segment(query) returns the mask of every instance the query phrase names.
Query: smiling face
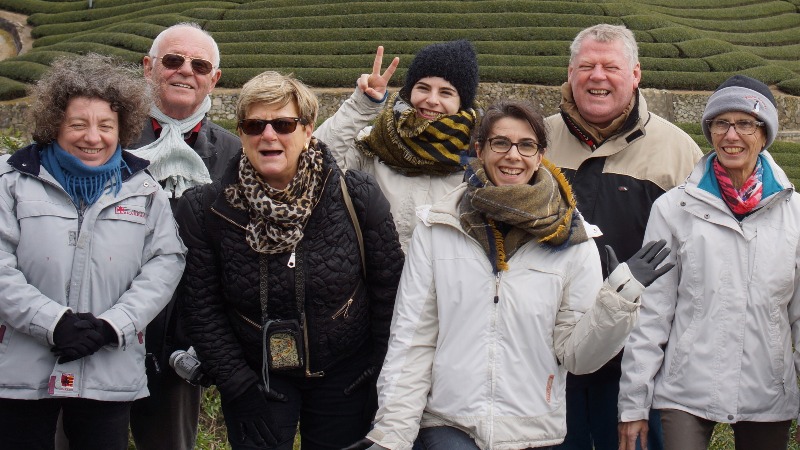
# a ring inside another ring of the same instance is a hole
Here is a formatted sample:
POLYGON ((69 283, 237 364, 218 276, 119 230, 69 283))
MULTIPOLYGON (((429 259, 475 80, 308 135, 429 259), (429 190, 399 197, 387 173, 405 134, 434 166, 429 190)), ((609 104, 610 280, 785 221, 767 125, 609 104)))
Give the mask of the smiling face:
POLYGON ((99 166, 107 162, 113 155, 117 148, 119 140, 119 132, 118 113, 112 110, 109 102, 96 98, 76 97, 69 100, 65 112, 64 118, 60 126, 56 140, 59 146, 72 155, 76 157, 87 166, 99 166))
POLYGON ((495 122, 483 146, 476 145, 476 150, 478 157, 483 163, 487 176, 496 186, 525 184, 529 182, 541 164, 543 153, 539 152, 535 155, 530 157, 522 156, 514 145, 507 153, 498 153, 491 150, 489 141, 498 137, 504 137, 513 142, 528 140, 538 143, 537 137, 532 127, 527 121, 511 117, 503 117, 495 122))
POLYGON ((598 128, 605 128, 615 119, 621 116, 630 103, 641 78, 640 66, 637 62, 633 67, 625 55, 624 44, 620 41, 601 42, 588 38, 582 44, 579 51, 568 67, 568 81, 571 87, 574 100, 582 118, 598 128))
POLYGON ((452 84, 443 78, 439 77, 425 77, 416 82, 411 91, 410 97, 411 104, 416 110, 419 116, 429 120, 434 120, 438 118, 440 114, 452 115, 458 112, 461 104, 461 100, 457 90, 452 84))
POLYGON ((191 27, 179 27, 168 32, 159 45, 157 57, 145 56, 143 60, 145 78, 149 78, 153 83, 156 89, 156 104, 166 115, 175 119, 183 119, 193 114, 202 103, 205 98, 214 88, 221 75, 221 71, 216 67, 208 74, 202 75, 193 72, 189 58, 185 60, 183 65, 177 69, 166 69, 159 58, 169 53, 204 59, 218 65, 213 59, 213 47, 209 37, 199 30, 191 27))
MULTIPOLYGON (((714 150, 720 163, 726 170, 735 188, 740 188, 755 169, 757 159, 759 154, 766 144, 766 135, 764 127, 758 127, 754 135, 739 135, 732 125, 725 134, 711 134, 714 150)), ((756 120, 752 115, 737 111, 720 114, 714 118, 724 120, 733 123, 739 120, 756 120)))
MULTIPOLYGON (((271 125, 267 125, 261 135, 253 136, 244 134, 241 129, 238 131, 243 147, 246 156, 255 169, 272 188, 283 190, 297 173, 300 156, 310 141, 313 130, 313 124, 305 125, 298 124, 297 128, 290 134, 277 134, 271 125)), ((246 110, 245 119, 254 119, 269 120, 286 117, 299 117, 298 106, 292 101, 282 107, 260 103, 254 103, 246 110)))

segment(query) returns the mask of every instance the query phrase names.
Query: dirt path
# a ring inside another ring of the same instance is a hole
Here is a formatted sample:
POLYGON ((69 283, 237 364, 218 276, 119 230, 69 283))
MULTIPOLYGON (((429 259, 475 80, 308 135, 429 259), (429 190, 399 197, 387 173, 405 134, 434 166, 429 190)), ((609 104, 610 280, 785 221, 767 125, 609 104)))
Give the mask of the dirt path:
MULTIPOLYGON (((0 17, 7 20, 16 26, 18 32, 22 43, 22 48, 20 53, 24 53, 31 49, 33 40, 31 36, 32 27, 27 24, 27 16, 2 10, 0 10, 0 17)), ((0 59, 4 59, 12 56, 16 56, 16 51, 13 40, 10 34, 6 32, 0 32, 0 59)))

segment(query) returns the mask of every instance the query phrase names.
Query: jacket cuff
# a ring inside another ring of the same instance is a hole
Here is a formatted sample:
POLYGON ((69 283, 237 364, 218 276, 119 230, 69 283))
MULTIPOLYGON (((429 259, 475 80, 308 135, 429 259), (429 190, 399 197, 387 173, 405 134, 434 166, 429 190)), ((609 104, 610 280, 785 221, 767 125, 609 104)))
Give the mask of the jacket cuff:
POLYGON ((47 302, 36 312, 29 326, 29 331, 31 336, 46 343, 51 346, 55 344, 53 338, 53 333, 57 324, 68 311, 72 311, 71 308, 66 307, 55 302, 47 302))
POLYGON ((641 420, 649 420, 649 409, 644 409, 642 410, 636 410, 624 411, 620 410, 619 415, 619 422, 631 422, 641 420))
POLYGON ((637 280, 632 275, 627 264, 625 263, 620 263, 616 268, 607 278, 608 283, 611 287, 614 290, 631 303, 638 303, 638 299, 646 288, 637 280))
POLYGON ((129 315, 120 309, 113 307, 96 317, 110 324, 117 336, 117 342, 118 348, 123 350, 127 348, 128 345, 138 342, 138 332, 129 315))

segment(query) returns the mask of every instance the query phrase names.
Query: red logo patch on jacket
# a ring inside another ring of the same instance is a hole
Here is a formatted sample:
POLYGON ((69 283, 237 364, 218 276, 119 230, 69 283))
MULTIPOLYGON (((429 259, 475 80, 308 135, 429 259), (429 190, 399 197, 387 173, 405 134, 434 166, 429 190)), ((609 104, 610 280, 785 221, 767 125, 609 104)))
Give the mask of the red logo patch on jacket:
POLYGON ((119 215, 127 215, 139 217, 145 218, 145 212, 136 210, 122 205, 114 207, 114 214, 119 215))

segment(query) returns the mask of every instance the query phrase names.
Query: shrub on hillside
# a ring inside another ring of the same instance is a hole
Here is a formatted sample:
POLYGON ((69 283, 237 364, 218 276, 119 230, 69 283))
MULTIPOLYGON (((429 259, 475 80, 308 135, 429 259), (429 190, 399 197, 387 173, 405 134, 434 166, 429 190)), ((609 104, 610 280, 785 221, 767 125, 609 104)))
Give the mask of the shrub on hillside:
POLYGON ((639 51, 639 55, 643 57, 664 58, 676 58, 680 57, 680 53, 678 49, 674 44, 668 43, 638 43, 639 51))
POLYGON ((653 71, 668 71, 691 72, 709 72, 710 69, 707 63, 701 59, 673 58, 660 58, 640 57, 641 68, 653 71))
POLYGON ((680 26, 669 26, 661 28, 651 29, 648 32, 652 35, 656 42, 669 43, 676 43, 706 37, 704 34, 699 31, 680 26))
POLYGON ((26 94, 27 85, 18 81, 4 77, 0 77, 0 100, 9 100, 24 97, 26 94))
POLYGON ((777 87, 782 91, 787 93, 791 95, 800 96, 800 77, 782 81, 777 84, 777 87))
POLYGON ((51 1, 41 0, 0 0, 0 9, 2 9, 28 15, 41 12, 56 12, 69 11, 87 8, 89 3, 77 2, 73 2, 55 3, 51 1))
POLYGON ((701 32, 707 37, 723 40, 738 45, 779 45, 796 44, 798 40, 798 28, 785 29, 755 33, 724 32, 710 31, 701 32))
POLYGON ((27 83, 31 83, 37 81, 41 76, 49 67, 49 66, 29 61, 22 61, 11 60, 0 62, 0 77, 3 77, 27 83))
POLYGON ((696 39, 680 42, 674 44, 681 52, 681 56, 691 58, 700 58, 708 56, 732 52, 736 50, 736 46, 720 40, 707 38, 703 38, 701 39, 696 39))
MULTIPOLYGON (((795 12, 795 8, 791 5, 782 1, 773 1, 769 2, 759 2, 750 4, 736 5, 730 5, 728 1, 723 3, 718 2, 712 7, 694 7, 695 3, 690 7, 684 5, 676 6, 672 6, 672 2, 668 5, 663 6, 653 5, 647 5, 647 9, 668 15, 668 16, 712 20, 716 21, 735 20, 755 18, 781 14, 795 12)), ((627 5, 619 5, 624 9, 627 5)))
POLYGON ((712 71, 721 72, 736 72, 755 67, 763 66, 767 64, 765 60, 755 55, 745 52, 737 51, 702 58, 711 68, 712 71))
POLYGON ((262 10, 272 18, 308 16, 323 16, 400 13, 415 12, 431 14, 474 14, 511 13, 581 14, 582 15, 601 16, 605 14, 601 5, 588 3, 578 3, 559 1, 524 2, 504 0, 492 0, 476 2, 429 1, 381 2, 349 2, 345 3, 327 2, 323 4, 293 4, 281 7, 267 6, 263 1, 243 5, 230 13, 225 17, 230 20, 248 20, 253 18, 254 11, 262 10))
MULTIPOLYGON (((755 18, 739 18, 735 19, 737 33, 752 33, 777 30, 792 29, 796 29, 800 24, 800 16, 795 12, 790 13, 781 13, 777 15, 763 16, 755 18)), ((726 32, 731 29, 731 23, 727 20, 713 17, 700 19, 692 18, 673 17, 671 20, 675 23, 687 26, 695 29, 707 31, 719 31, 726 32)))
POLYGON ((800 54, 800 44, 788 44, 790 45, 764 47, 760 46, 737 46, 743 51, 750 52, 769 60, 778 60, 797 61, 798 57, 800 54))
MULTIPOLYGON (((366 15, 359 16, 357 21, 353 16, 331 16, 325 17, 317 16, 268 19, 270 18, 251 18, 247 20, 226 20, 222 22, 208 21, 209 31, 216 31, 221 23, 226 31, 245 31, 263 29, 300 29, 319 30, 329 28, 378 28, 395 27, 399 28, 410 27, 436 29, 434 34, 439 38, 439 30, 446 29, 470 30, 483 28, 548 26, 553 27, 567 26, 572 27, 587 27, 603 21, 601 17, 572 14, 506 13, 479 15, 463 14, 431 15, 427 13, 397 13, 366 15)), ((431 31, 429 30, 426 39, 430 39, 431 31)))

